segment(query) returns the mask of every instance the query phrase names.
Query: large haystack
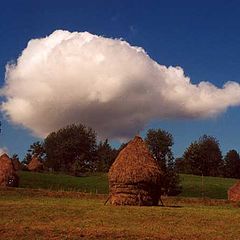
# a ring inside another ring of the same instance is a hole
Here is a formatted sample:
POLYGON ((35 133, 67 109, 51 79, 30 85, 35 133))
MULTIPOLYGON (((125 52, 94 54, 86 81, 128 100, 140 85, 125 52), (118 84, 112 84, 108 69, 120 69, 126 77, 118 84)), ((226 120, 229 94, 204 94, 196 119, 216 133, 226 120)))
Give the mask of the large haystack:
POLYGON ((136 136, 133 140, 129 142, 127 146, 121 151, 109 170, 108 179, 109 177, 110 199, 110 203, 116 205, 157 205, 160 197, 160 185, 161 171, 156 161, 152 157, 146 145, 140 136, 136 136))
POLYGON ((17 175, 12 162, 10 158, 9 158, 7 154, 2 154, 0 158, 0 186, 3 187, 17 187, 19 183, 19 179, 18 175, 17 175))
POLYGON ((240 201, 240 181, 238 181, 238 182, 233 185, 233 186, 229 188, 228 193, 228 200, 233 201, 240 201))
POLYGON ((29 171, 34 171, 36 172, 43 171, 43 163, 35 156, 33 156, 32 160, 30 162, 27 166, 29 171))

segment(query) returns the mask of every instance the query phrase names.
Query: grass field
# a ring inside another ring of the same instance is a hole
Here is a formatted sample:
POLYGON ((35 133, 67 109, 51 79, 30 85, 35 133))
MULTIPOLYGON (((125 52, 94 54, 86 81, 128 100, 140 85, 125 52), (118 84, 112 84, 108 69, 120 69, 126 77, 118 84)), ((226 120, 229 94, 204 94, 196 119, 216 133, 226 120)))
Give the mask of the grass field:
POLYGON ((73 191, 90 192, 97 193, 108 193, 108 189, 107 174, 97 174, 92 176, 80 177, 76 177, 68 175, 61 174, 45 173, 41 173, 27 172, 21 171, 23 172, 19 172, 20 178, 20 188, 44 189, 58 190, 73 191))
POLYGON ((238 240, 239 236, 240 208, 234 207, 220 199, 217 206, 205 206, 201 201, 195 200, 194 202, 178 199, 178 203, 173 204, 174 200, 164 199, 169 207, 116 207, 109 205, 104 206, 105 199, 98 196, 95 197, 74 195, 70 196, 64 195, 59 195, 57 191, 20 189, 0 189, 0 238, 5 240, 46 239, 52 240, 57 239, 151 239, 200 240, 238 240))
MULTIPOLYGON (((20 172, 20 187, 22 188, 45 189, 58 190, 87 192, 108 194, 108 189, 107 174, 98 174, 93 176, 83 177, 75 177, 62 174, 53 174, 25 172, 20 172)), ((203 177, 203 188, 202 185, 202 180, 200 176, 188 175, 181 174, 180 177, 183 190, 180 196, 187 197, 204 197, 220 199, 227 199, 227 191, 229 187, 233 185, 236 181, 236 179, 231 179, 211 177, 203 177)))
POLYGON ((202 198, 202 181, 201 177, 190 175, 181 175, 183 191, 179 197, 163 197, 164 207, 115 207, 108 204, 104 205, 107 198, 108 191, 107 174, 101 174, 85 177, 74 177, 61 174, 50 174, 42 173, 20 172, 20 188, 0 188, 0 239, 8 240, 43 239, 55 240, 60 239, 129 239, 190 240, 223 240, 227 239, 234 240, 239 240, 240 205, 238 203, 232 204, 225 200, 227 189, 237 180, 208 177, 203 178, 204 194, 206 198, 202 198))

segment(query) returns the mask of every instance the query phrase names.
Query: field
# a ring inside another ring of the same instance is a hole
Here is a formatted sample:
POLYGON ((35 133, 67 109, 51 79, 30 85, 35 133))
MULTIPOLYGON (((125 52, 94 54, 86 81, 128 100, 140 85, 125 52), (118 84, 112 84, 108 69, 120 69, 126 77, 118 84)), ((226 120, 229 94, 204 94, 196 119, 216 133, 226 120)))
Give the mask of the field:
MULTIPOLYGON (((107 194, 108 192, 107 174, 99 174, 91 176, 83 177, 75 177, 62 174, 48 174, 42 173, 20 172, 20 188, 45 189, 55 190, 74 191, 78 191, 92 193, 96 193, 107 194)), ((231 179, 211 177, 204 177, 202 186, 202 178, 199 176, 181 174, 180 177, 183 190, 180 196, 185 197, 203 197, 219 199, 227 199, 227 191, 229 187, 233 185, 236 181, 236 179, 231 179)))
POLYGON ((232 240, 239 239, 240 205, 230 203, 225 199, 219 198, 226 198, 226 189, 237 180, 232 179, 210 178, 204 178, 204 198, 202 198, 202 186, 201 177, 189 175, 181 175, 183 188, 182 196, 174 197, 163 197, 165 207, 115 207, 105 203, 108 191, 106 175, 102 174, 86 177, 73 177, 60 174, 50 174, 21 172, 21 188, 0 189, 0 239, 8 240, 13 239, 19 240, 32 239, 126 239, 157 239, 168 240, 173 239, 180 240, 223 240, 228 239, 232 240), (219 199, 210 199, 211 196, 219 199))
POLYGON ((85 239, 163 239, 167 240, 174 239, 183 239, 200 240, 213 239, 211 240, 239 239, 240 208, 232 206, 225 201, 221 200, 204 203, 197 199, 191 201, 191 199, 164 199, 167 207, 116 207, 108 205, 104 206, 105 199, 104 196, 92 195, 69 195, 65 192, 54 192, 46 190, 12 189, 2 190, 0 192, 0 233, 1 239, 7 240, 14 239, 85 239))

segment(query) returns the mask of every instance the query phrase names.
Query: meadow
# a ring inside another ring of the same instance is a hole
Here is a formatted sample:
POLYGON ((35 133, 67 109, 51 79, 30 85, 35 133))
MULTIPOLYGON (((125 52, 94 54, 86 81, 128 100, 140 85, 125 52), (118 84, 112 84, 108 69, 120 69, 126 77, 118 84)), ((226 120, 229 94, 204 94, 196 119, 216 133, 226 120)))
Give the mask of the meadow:
POLYGON ((14 239, 18 240, 29 239, 138 239, 161 239, 168 240, 173 239, 180 240, 200 240, 213 239, 211 240, 239 239, 240 208, 237 205, 233 206, 226 201, 219 200, 216 204, 205 204, 200 200, 190 201, 183 198, 175 199, 164 199, 166 207, 137 207, 129 206, 119 207, 108 205, 104 205, 105 200, 105 196, 99 195, 68 195, 67 192, 62 192, 45 190, 15 189, 2 189, 0 192, 0 233, 1 239, 7 240, 14 239))
POLYGON ((112 206, 108 204, 104 205, 107 198, 108 187, 106 174, 98 174, 94 176, 82 177, 75 177, 62 174, 50 174, 42 173, 20 172, 21 181, 20 188, 0 188, 0 239, 8 240, 39 239, 121 239, 153 239, 168 240, 173 239, 180 240, 204 240, 208 239, 212 240, 239 239, 240 205, 236 203, 231 203, 226 200, 226 189, 234 183, 237 179, 228 179, 207 177, 203 178, 204 197, 201 177, 190 175, 181 175, 183 190, 182 195, 175 197, 163 197, 164 207, 112 206))
MULTIPOLYGON (((91 193, 108 194, 108 187, 107 174, 100 173, 95 175, 82 177, 76 177, 63 174, 43 173, 20 172, 20 188, 43 189, 48 189, 56 191, 77 191, 91 193)), ((227 199, 227 191, 229 187, 233 185, 236 181, 236 179, 225 178, 211 177, 203 177, 203 185, 201 176, 200 176, 182 174, 180 175, 182 187, 182 193, 178 196, 185 197, 202 197, 218 199, 227 199)))

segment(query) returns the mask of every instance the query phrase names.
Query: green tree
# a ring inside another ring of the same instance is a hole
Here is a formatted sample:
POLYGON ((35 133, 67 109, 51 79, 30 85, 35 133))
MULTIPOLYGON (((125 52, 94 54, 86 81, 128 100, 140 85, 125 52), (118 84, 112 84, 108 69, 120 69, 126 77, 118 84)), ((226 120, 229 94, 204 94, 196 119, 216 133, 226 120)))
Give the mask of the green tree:
POLYGON ((108 142, 108 139, 106 139, 103 143, 101 140, 97 147, 97 154, 98 158, 97 171, 100 172, 107 172, 109 169, 111 165, 114 161, 118 153, 116 149, 112 148, 108 142))
POLYGON ((198 142, 196 141, 190 144, 190 145, 186 150, 183 155, 183 157, 184 173, 199 175, 201 175, 202 174, 200 156, 200 147, 198 142))
POLYGON ((181 157, 177 158, 175 160, 175 168, 178 174, 179 173, 186 173, 184 161, 185 160, 181 157))
POLYGON ((53 132, 48 135, 44 141, 44 146, 46 153, 46 165, 56 171, 61 171, 68 172, 72 174, 77 174, 96 170, 97 156, 96 147, 97 149, 96 138, 96 133, 90 128, 88 128, 81 124, 73 124, 66 127, 62 128, 56 132, 53 132))
POLYGON ((223 174, 227 177, 236 178, 240 178, 240 157, 236 150, 231 150, 229 151, 228 151, 224 159, 225 167, 225 174, 223 174))
POLYGON ((29 154, 31 154, 31 156, 35 156, 36 157, 40 160, 43 160, 45 156, 45 151, 43 143, 39 141, 37 141, 30 145, 30 147, 28 151, 29 154))
POLYGON ((198 139, 200 140, 192 142, 190 145, 186 150, 183 155, 184 163, 186 172, 189 173, 198 175, 211 176, 220 176, 222 175, 223 165, 222 154, 220 148, 219 143, 217 139, 211 136, 205 135, 204 135, 198 139))
POLYGON ((148 146, 149 149, 154 158, 158 163, 163 173, 162 180, 162 190, 164 194, 170 195, 174 195, 178 194, 181 190, 179 177, 176 171, 175 166, 174 159, 172 151, 173 142, 173 138, 171 134, 166 131, 159 129, 155 130, 153 129, 149 129, 146 136, 145 141, 148 146))

